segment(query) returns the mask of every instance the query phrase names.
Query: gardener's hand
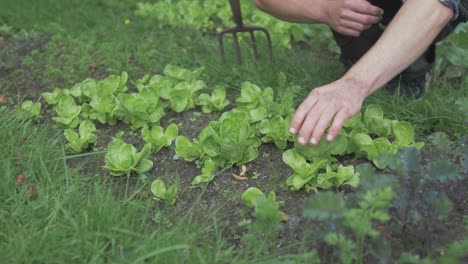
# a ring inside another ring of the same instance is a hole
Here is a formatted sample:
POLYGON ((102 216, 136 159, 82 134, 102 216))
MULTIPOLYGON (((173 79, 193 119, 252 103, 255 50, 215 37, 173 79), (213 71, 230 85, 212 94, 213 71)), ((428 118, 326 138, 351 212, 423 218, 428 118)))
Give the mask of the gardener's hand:
POLYGON ((371 4, 366 0, 328 0, 325 7, 326 19, 327 23, 336 31, 342 34, 356 37, 360 35, 362 31, 366 30, 374 24, 379 23, 383 14, 383 10, 380 8, 371 4))
POLYGON ((330 84, 314 89, 302 103, 298 108, 292 120, 290 127, 290 134, 298 134, 298 143, 301 145, 311 144, 316 146, 320 141, 323 134, 332 120, 332 124, 328 130, 326 138, 328 142, 332 141, 340 131, 344 122, 349 118, 355 115, 360 109, 367 94, 363 86, 353 80, 345 79, 340 79, 330 84))

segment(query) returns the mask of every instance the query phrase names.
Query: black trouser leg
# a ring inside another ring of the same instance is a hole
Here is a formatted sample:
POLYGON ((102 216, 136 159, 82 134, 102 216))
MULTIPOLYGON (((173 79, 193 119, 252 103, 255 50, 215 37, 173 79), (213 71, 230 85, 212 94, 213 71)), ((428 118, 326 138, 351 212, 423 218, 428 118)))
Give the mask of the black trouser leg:
MULTIPOLYGON (((353 37, 344 35, 333 30, 333 34, 336 42, 341 50, 341 54, 340 59, 347 69, 349 68, 363 56, 375 43, 379 39, 383 32, 383 30, 377 25, 373 25, 372 27, 365 31, 358 37, 353 37)), ((401 0, 381 0, 379 1, 369 1, 377 6, 381 7, 384 11, 384 15, 382 20, 382 24, 386 25, 392 20, 394 16, 401 6, 401 0)))
MULTIPOLYGON (((358 37, 353 37, 344 35, 332 30, 336 41, 341 50, 340 60, 344 64, 346 68, 349 68, 363 56, 375 43, 379 39, 383 32, 383 30, 377 25, 373 25, 372 27, 365 31, 358 37)), ((401 0, 375 0, 369 2, 383 9, 384 13, 381 23, 384 25, 388 25, 398 11, 401 6, 401 0)))

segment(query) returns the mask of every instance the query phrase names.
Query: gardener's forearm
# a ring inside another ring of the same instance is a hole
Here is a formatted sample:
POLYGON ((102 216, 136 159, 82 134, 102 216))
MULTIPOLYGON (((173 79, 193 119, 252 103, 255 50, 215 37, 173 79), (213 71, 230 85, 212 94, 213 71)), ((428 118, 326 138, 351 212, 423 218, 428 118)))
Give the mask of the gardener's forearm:
POLYGON ((449 22, 453 15, 453 11, 442 4, 437 0, 407 0, 387 28, 382 36, 376 44, 347 72, 343 78, 359 84, 362 88, 365 96, 369 95, 382 86, 407 67, 419 57, 428 47, 447 23, 449 22))
POLYGON ((291 0, 287 1, 283 0, 254 0, 256 6, 263 11, 268 13, 280 19, 285 20, 290 22, 305 23, 326 23, 324 16, 325 12, 323 10, 324 2, 329 0, 291 0))

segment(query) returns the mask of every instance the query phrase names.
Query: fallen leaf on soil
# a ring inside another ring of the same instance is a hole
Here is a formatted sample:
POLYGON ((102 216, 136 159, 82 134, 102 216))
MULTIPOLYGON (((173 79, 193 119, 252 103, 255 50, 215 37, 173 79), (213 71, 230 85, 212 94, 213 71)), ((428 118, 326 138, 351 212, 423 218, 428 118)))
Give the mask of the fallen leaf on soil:
POLYGON ((241 181, 248 180, 248 177, 246 176, 247 168, 245 165, 238 165, 236 166, 240 167, 240 174, 238 175, 231 172, 232 177, 237 180, 241 181))
POLYGON ((289 219, 288 215, 281 211, 280 212, 280 213, 283 218, 283 222, 288 222, 289 220, 289 219))
POLYGON ((38 195, 38 191, 36 186, 34 185, 28 185, 27 189, 28 193, 28 197, 29 199, 33 199, 38 195))
POLYGON ((7 104, 8 103, 8 99, 6 95, 0 95, 0 104, 7 104))
POLYGON ((232 177, 236 180, 241 181, 248 180, 248 178, 244 176, 240 176, 236 174, 232 173, 231 172, 232 177))
POLYGON ((21 186, 23 183, 25 179, 25 175, 26 174, 22 173, 17 176, 16 177, 16 184, 17 186, 21 186))

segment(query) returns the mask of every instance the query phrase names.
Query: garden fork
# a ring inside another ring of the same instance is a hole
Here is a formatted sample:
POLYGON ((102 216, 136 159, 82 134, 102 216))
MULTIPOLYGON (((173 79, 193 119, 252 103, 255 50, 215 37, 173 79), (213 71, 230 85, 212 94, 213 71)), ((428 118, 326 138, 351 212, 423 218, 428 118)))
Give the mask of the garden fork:
POLYGON ((233 19, 236 25, 223 31, 219 33, 218 39, 220 46, 221 57, 224 61, 224 49, 223 38, 226 33, 232 33, 234 40, 234 46, 236 51, 237 57, 237 63, 240 64, 242 63, 241 53, 237 36, 237 33, 245 32, 249 32, 251 39, 252 43, 252 47, 255 59, 256 60, 258 59, 258 55, 257 44, 255 38, 254 31, 262 31, 266 35, 269 51, 270 60, 273 60, 273 54, 271 40, 270 35, 266 28, 252 25, 247 25, 243 24, 242 16, 241 13, 240 0, 229 0, 230 5, 233 15, 233 19))

